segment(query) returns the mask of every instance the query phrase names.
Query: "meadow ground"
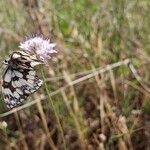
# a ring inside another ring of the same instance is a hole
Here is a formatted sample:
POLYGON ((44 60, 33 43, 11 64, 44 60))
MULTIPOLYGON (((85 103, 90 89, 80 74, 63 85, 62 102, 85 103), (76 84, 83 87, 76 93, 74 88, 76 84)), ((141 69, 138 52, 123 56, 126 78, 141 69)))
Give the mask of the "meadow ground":
MULTIPOLYGON (((17 111, 8 115, 3 103, 3 99, 1 95, 0 108, 1 113, 0 118, 0 149, 27 150, 45 150, 49 149, 68 150, 77 150, 81 149, 92 150, 144 150, 148 150, 150 146, 150 56, 150 1, 146 0, 138 1, 134 0, 52 0, 0 0, 0 50, 1 62, 7 57, 9 53, 18 49, 19 42, 23 40, 25 36, 30 35, 33 33, 38 33, 50 38, 53 42, 57 43, 58 54, 52 57, 47 66, 37 68, 40 78, 44 80, 44 84, 41 89, 34 94, 26 101, 25 108, 22 107, 17 111), (32 105, 33 100, 36 103, 32 105), (1 116, 5 113, 5 117, 1 116)), ((3 74, 5 66, 1 64, 1 68, 0 73, 3 74)))

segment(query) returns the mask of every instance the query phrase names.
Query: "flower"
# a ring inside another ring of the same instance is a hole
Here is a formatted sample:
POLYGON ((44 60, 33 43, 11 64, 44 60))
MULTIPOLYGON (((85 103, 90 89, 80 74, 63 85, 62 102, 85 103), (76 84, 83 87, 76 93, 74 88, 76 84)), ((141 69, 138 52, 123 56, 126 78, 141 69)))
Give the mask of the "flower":
POLYGON ((56 45, 55 43, 50 43, 50 40, 48 39, 44 39, 44 38, 40 36, 36 36, 34 37, 28 38, 28 39, 20 43, 19 48, 25 51, 34 52, 38 57, 41 61, 46 63, 50 57, 51 54, 56 53, 58 52, 54 49, 56 45))

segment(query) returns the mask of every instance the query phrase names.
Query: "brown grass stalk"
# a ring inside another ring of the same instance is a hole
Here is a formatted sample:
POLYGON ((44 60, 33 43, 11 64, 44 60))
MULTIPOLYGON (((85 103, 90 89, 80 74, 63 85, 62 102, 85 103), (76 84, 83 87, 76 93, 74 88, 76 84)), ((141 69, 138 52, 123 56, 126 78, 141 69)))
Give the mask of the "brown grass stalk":
POLYGON ((18 128, 19 128, 20 136, 21 141, 23 145, 23 149, 26 150, 28 150, 28 146, 25 139, 25 133, 24 135, 23 131, 20 120, 19 115, 19 114, 20 113, 16 112, 14 114, 18 128))
POLYGON ((41 117, 44 129, 47 136, 47 139, 50 147, 54 150, 56 150, 57 149, 51 137, 51 135, 48 128, 46 118, 42 107, 41 102, 36 94, 34 94, 35 98, 37 103, 36 104, 41 117))
POLYGON ((63 71, 64 76, 66 81, 67 81, 68 85, 70 85, 71 95, 73 95, 73 104, 74 110, 76 113, 81 111, 79 109, 79 104, 77 98, 73 85, 72 84, 71 85, 72 81, 70 77, 67 73, 68 72, 63 71))
POLYGON ((113 70, 109 70, 111 83, 112 87, 115 100, 115 104, 119 103, 118 102, 118 97, 117 92, 115 79, 114 75, 113 70))
POLYGON ((79 138, 81 142, 81 146, 84 150, 85 148, 85 139, 82 131, 81 126, 78 120, 78 118, 74 112, 73 111, 70 105, 69 104, 67 96, 64 90, 62 90, 61 93, 63 97, 63 99, 65 103, 67 108, 70 115, 73 119, 77 130, 77 132, 79 136, 79 138))

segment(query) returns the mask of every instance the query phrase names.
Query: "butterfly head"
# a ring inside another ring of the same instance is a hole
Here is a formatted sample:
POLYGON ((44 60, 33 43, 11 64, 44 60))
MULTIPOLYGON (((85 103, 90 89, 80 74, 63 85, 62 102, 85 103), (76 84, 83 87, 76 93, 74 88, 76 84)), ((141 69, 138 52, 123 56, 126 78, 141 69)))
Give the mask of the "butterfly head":
POLYGON ((9 58, 5 59, 3 62, 3 64, 8 65, 13 67, 16 63, 19 65, 18 63, 20 62, 21 55, 19 55, 19 54, 14 52, 14 53, 11 54, 9 58), (14 64, 14 62, 15 62, 15 63, 14 64))

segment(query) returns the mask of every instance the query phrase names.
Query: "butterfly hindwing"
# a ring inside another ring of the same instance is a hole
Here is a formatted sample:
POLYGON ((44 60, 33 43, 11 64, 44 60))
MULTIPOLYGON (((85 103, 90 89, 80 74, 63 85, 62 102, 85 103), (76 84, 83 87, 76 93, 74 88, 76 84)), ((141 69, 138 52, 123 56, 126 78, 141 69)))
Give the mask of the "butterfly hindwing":
POLYGON ((19 68, 21 69, 15 69, 11 67, 8 66, 3 77, 2 87, 2 91, 4 99, 4 101, 6 104, 8 108, 13 108, 21 104, 29 95, 33 93, 37 90, 38 90, 41 85, 42 85, 42 81, 39 79, 38 78, 35 71, 32 69, 25 69, 19 68))

